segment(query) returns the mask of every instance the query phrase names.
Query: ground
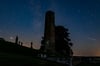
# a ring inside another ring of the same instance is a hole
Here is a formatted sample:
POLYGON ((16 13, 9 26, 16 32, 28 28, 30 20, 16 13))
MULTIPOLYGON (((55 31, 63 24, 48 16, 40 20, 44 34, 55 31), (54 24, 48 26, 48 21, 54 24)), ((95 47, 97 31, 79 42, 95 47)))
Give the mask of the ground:
POLYGON ((26 56, 18 54, 5 53, 1 52, 0 53, 0 66, 42 66, 40 65, 47 66, 52 66, 50 65, 57 66, 67 66, 59 63, 58 63, 50 61, 45 60, 38 58, 37 58, 30 56, 26 56))
POLYGON ((100 63, 90 63, 84 62, 82 63, 81 63, 75 66, 100 66, 100 63))

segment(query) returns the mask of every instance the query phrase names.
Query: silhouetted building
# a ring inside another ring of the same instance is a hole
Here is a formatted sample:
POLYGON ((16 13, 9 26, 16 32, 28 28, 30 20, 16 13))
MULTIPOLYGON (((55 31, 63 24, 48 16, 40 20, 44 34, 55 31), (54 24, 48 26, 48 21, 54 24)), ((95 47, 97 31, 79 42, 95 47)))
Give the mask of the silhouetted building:
POLYGON ((45 48, 45 52, 52 54, 55 53, 55 15, 53 11, 47 11, 45 17, 45 25, 44 38, 45 48))

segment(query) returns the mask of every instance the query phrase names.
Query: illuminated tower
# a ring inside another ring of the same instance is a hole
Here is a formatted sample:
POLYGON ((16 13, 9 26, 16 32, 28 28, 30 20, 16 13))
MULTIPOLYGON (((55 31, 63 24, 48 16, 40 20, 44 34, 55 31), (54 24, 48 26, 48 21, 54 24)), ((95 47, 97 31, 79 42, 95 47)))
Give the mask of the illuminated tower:
POLYGON ((55 15, 53 11, 47 11, 45 17, 45 28, 44 35, 45 47, 45 51, 51 54, 54 54, 55 52, 55 15))

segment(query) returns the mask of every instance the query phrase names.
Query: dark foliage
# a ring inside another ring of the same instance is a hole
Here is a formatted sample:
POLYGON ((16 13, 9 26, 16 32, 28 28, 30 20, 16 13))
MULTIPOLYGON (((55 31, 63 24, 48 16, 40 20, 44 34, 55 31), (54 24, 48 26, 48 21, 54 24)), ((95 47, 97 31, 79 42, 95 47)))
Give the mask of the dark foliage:
POLYGON ((57 53, 61 54, 62 55, 67 56, 67 57, 72 55, 73 53, 71 47, 72 46, 71 39, 69 39, 69 36, 68 29, 67 29, 62 26, 56 26, 55 29, 55 42, 56 44, 55 45, 57 53))
POLYGON ((16 36, 15 41, 16 44, 18 44, 18 36, 16 36))

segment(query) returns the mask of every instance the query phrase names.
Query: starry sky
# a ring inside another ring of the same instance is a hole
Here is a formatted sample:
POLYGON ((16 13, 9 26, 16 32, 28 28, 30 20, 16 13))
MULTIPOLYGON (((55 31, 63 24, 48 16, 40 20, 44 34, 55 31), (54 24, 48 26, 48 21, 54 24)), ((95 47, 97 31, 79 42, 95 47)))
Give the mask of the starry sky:
POLYGON ((100 56, 100 34, 100 0, 0 0, 0 37, 6 38, 5 39, 5 40, 10 41, 14 41, 16 35, 20 36, 19 37, 19 40, 23 42, 25 46, 29 46, 29 43, 32 41, 34 44, 34 48, 39 48, 41 44, 40 43, 42 35, 43 37, 44 29, 44 23, 45 17, 44 19, 45 13, 46 11, 51 10, 55 12, 55 17, 56 25, 61 25, 69 29, 70 35, 71 40, 72 38, 72 43, 74 44, 72 48, 74 52, 74 55, 89 56, 100 56))

